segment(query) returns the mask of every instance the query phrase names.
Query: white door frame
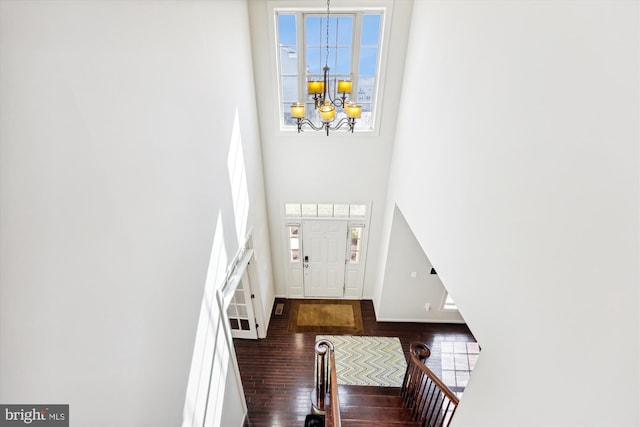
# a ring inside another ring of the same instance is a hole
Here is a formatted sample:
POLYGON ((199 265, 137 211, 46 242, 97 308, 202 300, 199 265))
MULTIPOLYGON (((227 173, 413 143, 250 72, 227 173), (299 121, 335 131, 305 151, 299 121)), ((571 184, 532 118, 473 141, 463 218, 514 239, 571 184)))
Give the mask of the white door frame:
POLYGON ((257 320, 255 314, 253 301, 254 297, 248 269, 254 254, 253 250, 249 249, 237 263, 235 267, 222 290, 223 300, 223 307, 229 321, 235 320, 238 324, 236 328, 231 327, 232 337, 239 338, 257 339, 257 320), (229 314, 229 308, 233 309, 235 313, 229 314), (240 287, 241 292, 237 293, 240 287))
POLYGON ((304 274, 302 251, 302 229, 304 220, 332 220, 336 219, 347 220, 349 234, 355 227, 359 233, 359 253, 356 261, 351 261, 351 234, 347 242, 347 256, 349 260, 345 266, 345 284, 344 299, 362 299, 364 284, 364 276, 366 263, 368 243, 369 226, 372 207, 371 203, 358 203, 357 206, 366 206, 366 214, 356 216, 333 216, 305 215, 303 210, 291 214, 287 209, 287 205, 304 205, 304 203, 281 203, 281 215, 283 219, 283 224, 281 237, 283 246, 283 261, 285 276, 286 298, 305 298, 303 273, 304 274), (291 234, 290 230, 295 230, 297 234, 291 234), (294 250, 293 244, 298 248, 294 250))

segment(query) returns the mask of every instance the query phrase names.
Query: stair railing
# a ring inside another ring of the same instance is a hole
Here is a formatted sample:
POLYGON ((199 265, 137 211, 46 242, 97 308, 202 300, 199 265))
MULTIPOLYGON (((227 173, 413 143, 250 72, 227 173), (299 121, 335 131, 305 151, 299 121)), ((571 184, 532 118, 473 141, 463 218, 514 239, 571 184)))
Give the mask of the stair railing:
POLYGON ((459 403, 458 397, 423 363, 430 355, 430 349, 423 343, 412 343, 410 347, 410 358, 401 391, 404 407, 411 409, 414 420, 424 427, 440 427, 449 425, 459 403))
POLYGON ((322 339, 317 341, 315 346, 316 358, 316 373, 315 388, 312 394, 312 399, 313 411, 317 413, 324 414, 330 420, 333 427, 341 427, 341 423, 337 377, 333 343, 328 340, 322 339))

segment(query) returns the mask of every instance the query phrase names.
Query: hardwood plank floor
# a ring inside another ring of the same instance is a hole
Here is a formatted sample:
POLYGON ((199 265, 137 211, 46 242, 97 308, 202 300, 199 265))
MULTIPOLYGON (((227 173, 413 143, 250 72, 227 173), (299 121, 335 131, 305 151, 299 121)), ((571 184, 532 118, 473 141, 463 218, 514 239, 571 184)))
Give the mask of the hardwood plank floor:
MULTIPOLYGON (((315 333, 288 333, 289 314, 292 300, 277 299, 275 303, 284 303, 283 315, 272 314, 267 338, 260 340, 233 339, 248 407, 248 415, 245 427, 284 427, 303 426, 305 417, 310 411, 311 406, 310 395, 313 383, 315 333)), ((427 364, 436 374, 441 375, 440 347, 442 342, 448 341, 459 342, 476 342, 467 325, 423 323, 377 322, 372 301, 364 299, 361 303, 364 328, 364 336, 376 336, 399 337, 403 347, 407 352, 411 342, 417 341, 426 343, 432 349, 432 356, 427 360, 427 364)))

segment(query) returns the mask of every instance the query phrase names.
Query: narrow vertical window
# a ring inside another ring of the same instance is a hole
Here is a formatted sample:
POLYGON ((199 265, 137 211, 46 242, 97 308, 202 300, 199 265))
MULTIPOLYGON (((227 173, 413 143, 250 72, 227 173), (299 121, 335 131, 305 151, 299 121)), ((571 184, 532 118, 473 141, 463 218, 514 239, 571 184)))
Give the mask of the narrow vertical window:
POLYGON ((357 101, 362 107, 362 113, 361 120, 357 122, 357 127, 361 127, 367 129, 372 127, 373 123, 373 106, 375 101, 377 66, 379 54, 380 23, 381 19, 381 14, 364 14, 362 20, 361 44, 360 47, 359 64, 357 101))
MULTIPOLYGON (((296 15, 279 13, 277 17, 278 45, 278 51, 280 67, 280 78, 282 111, 289 111, 289 107, 291 103, 298 102, 299 98, 298 89, 298 82, 299 74, 298 60, 296 15)), ((285 117, 285 125, 295 125, 295 122, 288 113, 285 117)))
POLYGON ((350 233, 349 264, 358 264, 360 261, 362 236, 363 226, 352 226, 350 229, 350 233))
POLYGON ((289 247, 290 261, 295 263, 300 262, 300 232, 299 234, 300 229, 299 225, 290 225, 287 227, 288 233, 289 247))

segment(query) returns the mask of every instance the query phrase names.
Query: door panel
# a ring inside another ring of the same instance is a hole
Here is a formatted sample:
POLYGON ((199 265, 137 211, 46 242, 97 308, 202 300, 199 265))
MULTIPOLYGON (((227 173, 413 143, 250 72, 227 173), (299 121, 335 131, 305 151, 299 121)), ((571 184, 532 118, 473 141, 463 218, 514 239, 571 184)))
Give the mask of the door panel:
POLYGON ((239 262, 235 274, 231 276, 223 289, 224 304, 231 329, 232 336, 235 338, 242 338, 257 339, 256 317, 254 312, 251 281, 248 268, 253 255, 252 249, 245 258, 239 262))
POLYGON ((342 297, 344 292, 345 263, 347 236, 347 221, 316 221, 311 220, 303 222, 303 240, 304 281, 305 297, 342 297))

